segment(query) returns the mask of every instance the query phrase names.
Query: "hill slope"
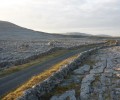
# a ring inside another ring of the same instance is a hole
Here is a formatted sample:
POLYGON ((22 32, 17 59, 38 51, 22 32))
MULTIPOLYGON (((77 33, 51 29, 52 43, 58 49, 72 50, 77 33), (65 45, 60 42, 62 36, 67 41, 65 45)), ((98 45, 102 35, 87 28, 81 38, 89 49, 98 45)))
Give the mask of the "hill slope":
POLYGON ((51 37, 52 39, 53 35, 51 34, 49 34, 47 33, 34 31, 26 28, 21 27, 12 23, 4 21, 0 21, 0 39, 17 39, 15 40, 20 39, 37 39, 46 38, 50 38, 51 37))
POLYGON ((90 34, 77 32, 69 32, 65 34, 67 35, 71 35, 82 36, 93 36, 90 34))

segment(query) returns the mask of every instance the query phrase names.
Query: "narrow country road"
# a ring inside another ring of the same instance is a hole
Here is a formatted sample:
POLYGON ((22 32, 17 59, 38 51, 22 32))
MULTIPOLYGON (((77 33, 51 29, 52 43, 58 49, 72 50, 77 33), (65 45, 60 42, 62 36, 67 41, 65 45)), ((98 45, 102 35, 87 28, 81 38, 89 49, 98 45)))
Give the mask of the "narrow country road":
POLYGON ((0 96, 1 96, 7 93, 16 88, 20 85, 28 80, 33 76, 38 74, 49 68, 55 64, 65 59, 81 52, 89 49, 93 47, 81 47, 81 48, 77 50, 73 50, 72 52, 69 52, 65 54, 55 58, 48 60, 45 62, 41 64, 34 66, 32 66, 18 72, 16 72, 5 77, 1 78, 0 79, 0 96))

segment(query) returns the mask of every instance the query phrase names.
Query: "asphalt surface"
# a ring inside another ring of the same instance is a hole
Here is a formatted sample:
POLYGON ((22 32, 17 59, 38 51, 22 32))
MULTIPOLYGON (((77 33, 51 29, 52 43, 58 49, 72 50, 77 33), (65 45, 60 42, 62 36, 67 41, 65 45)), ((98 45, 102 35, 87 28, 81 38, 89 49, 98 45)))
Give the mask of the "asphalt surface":
POLYGON ((77 50, 73 50, 72 52, 69 52, 65 54, 55 58, 48 60, 45 62, 44 63, 33 66, 31 66, 25 69, 18 72, 16 72, 5 77, 1 78, 0 79, 0 96, 1 96, 7 93, 21 85, 23 83, 30 79, 32 76, 39 74, 45 70, 49 68, 55 64, 67 58, 79 53, 89 49, 92 47, 88 47, 86 48, 81 48, 77 50))

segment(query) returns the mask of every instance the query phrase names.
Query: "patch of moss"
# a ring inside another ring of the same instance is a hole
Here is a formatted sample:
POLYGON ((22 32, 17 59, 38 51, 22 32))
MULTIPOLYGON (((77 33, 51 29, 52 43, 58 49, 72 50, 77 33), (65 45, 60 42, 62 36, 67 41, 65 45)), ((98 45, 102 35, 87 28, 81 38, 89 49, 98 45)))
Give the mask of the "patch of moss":
POLYGON ((96 61, 92 59, 88 58, 90 59, 86 59, 83 63, 83 65, 86 64, 90 66, 90 68, 91 70, 96 63, 96 61))
POLYGON ((94 92, 93 94, 92 92, 89 98, 89 100, 98 100, 98 98, 99 94, 94 92))
POLYGON ((111 95, 109 91, 109 88, 107 92, 106 90, 104 97, 105 97, 105 100, 111 100, 111 95))
POLYGON ((100 76, 98 76, 100 75, 96 76, 94 82, 93 80, 92 85, 93 87, 97 86, 98 82, 100 82, 100 76))
POLYGON ((71 100, 70 97, 67 97, 66 100, 71 100))
POLYGON ((56 95, 64 93, 66 91, 71 90, 69 89, 74 89, 76 85, 77 84, 71 83, 70 85, 57 87, 55 90, 54 95, 56 95))
MULTIPOLYGON (((60 86, 56 87, 53 91, 49 93, 44 96, 43 97, 44 100, 49 100, 52 96, 57 95, 63 94, 65 92, 72 89, 75 89, 76 95, 77 96, 81 95, 80 94, 80 85, 79 84, 71 83, 70 85, 66 86, 60 86)), ((69 100, 69 99, 68 98, 68 100, 69 100)))

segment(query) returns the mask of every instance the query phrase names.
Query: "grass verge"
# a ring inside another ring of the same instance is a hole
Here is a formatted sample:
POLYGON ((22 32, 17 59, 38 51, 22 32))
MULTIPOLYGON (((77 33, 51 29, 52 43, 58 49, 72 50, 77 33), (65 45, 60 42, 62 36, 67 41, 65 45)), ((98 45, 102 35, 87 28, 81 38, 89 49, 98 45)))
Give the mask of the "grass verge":
POLYGON ((19 87, 15 90, 9 93, 5 96, 4 96, 2 100, 16 100, 16 98, 17 98, 23 94, 23 90, 24 92, 25 90, 30 88, 35 85, 44 80, 50 76, 55 72, 61 68, 61 66, 62 66, 69 63, 70 61, 78 57, 76 56, 78 55, 75 55, 67 59, 62 61, 62 62, 56 64, 47 70, 38 75, 34 76, 28 81, 19 87))

